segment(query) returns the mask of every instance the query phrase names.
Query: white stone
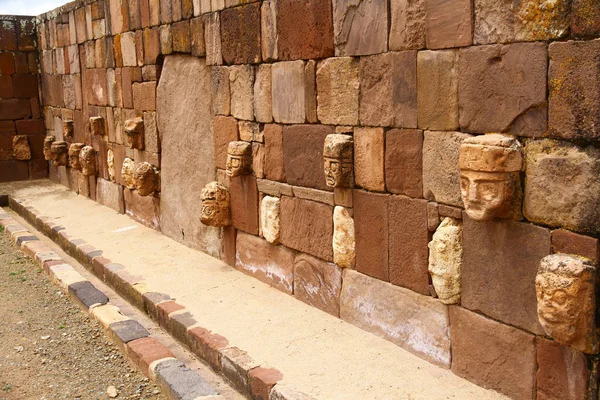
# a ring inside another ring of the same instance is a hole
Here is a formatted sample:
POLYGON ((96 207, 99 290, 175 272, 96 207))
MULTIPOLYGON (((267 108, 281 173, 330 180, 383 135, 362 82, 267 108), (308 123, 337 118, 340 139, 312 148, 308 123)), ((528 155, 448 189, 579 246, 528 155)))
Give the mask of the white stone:
POLYGON ((448 217, 441 222, 428 245, 429 249, 429 263, 428 268, 432 278, 432 282, 439 299, 445 304, 456 304, 460 302, 461 288, 461 279, 463 248, 462 243, 462 221, 448 217))
POLYGON ((270 196, 266 196, 261 200, 260 217, 261 229, 263 237, 269 242, 275 244, 279 243, 280 233, 280 198, 270 196))
POLYGON ((334 263, 343 268, 351 268, 354 266, 355 256, 355 234, 354 221, 347 208, 341 206, 337 206, 334 208, 333 219, 334 226, 333 241, 333 251, 334 263))

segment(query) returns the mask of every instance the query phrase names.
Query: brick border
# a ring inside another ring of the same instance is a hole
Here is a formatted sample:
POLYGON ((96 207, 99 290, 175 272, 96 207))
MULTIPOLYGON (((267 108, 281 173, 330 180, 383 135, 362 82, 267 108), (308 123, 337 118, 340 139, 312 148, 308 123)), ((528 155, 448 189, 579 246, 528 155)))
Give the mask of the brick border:
MULTIPOLYGON (((229 345, 227 338, 200 326, 184 306, 177 303, 168 294, 148 291, 143 277, 131 275, 123 265, 115 263, 103 256, 103 252, 81 239, 73 238, 63 226, 55 224, 33 207, 26 206, 9 194, 7 206, 50 239, 129 302, 145 313, 216 372, 227 379, 235 389, 245 396, 254 400, 313 400, 315 399, 282 383, 283 375, 280 371, 255 361, 243 350, 229 345)), ((21 241, 21 248, 36 261, 53 280, 74 297, 106 328, 108 333, 120 346, 141 370, 157 380, 173 398, 182 398, 181 386, 189 383, 186 377, 191 371, 180 364, 176 365, 172 354, 155 340, 143 334, 143 327, 134 326, 135 321, 121 315, 118 308, 108 303, 85 305, 102 297, 84 282, 88 282, 56 254, 37 239, 30 239, 31 234, 7 214, 0 210, 0 226, 21 241), (132 334, 135 339, 125 342, 132 334)), ((197 396, 190 399, 216 398, 197 396)), ((200 390, 197 384, 192 390, 200 390)))

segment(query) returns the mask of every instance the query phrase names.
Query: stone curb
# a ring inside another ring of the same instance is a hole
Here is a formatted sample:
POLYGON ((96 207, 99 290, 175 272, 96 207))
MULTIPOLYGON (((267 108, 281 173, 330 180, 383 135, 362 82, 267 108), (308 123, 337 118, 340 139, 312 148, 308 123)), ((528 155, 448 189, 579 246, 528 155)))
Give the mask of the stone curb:
MULTIPOLYGON (((121 296, 149 316, 198 357, 208 364, 215 372, 223 376, 242 394, 254 400, 316 400, 282 383, 283 375, 276 369, 254 360, 242 349, 230 346, 226 338, 205 328, 200 327, 183 305, 178 304, 167 294, 149 291, 142 277, 129 274, 124 266, 113 262, 102 255, 102 251, 80 239, 76 239, 70 236, 64 227, 56 224, 32 207, 24 205, 12 196, 8 196, 9 207, 36 228, 55 242, 68 254, 76 259, 96 276, 110 286, 121 296)), ((153 374, 158 363, 155 357, 150 361, 132 354, 133 358, 141 363, 142 367, 147 365, 153 374)), ((136 351, 136 342, 150 339, 141 338, 125 344, 128 354, 136 351)), ((119 337, 115 333, 111 333, 119 343, 119 337)), ((156 355, 168 358, 167 353, 156 355)), ((0 225, 4 223, 0 213, 0 225)), ((13 219, 12 225, 19 225, 13 219)), ((205 399, 214 397, 199 397, 205 399)))
MULTIPOLYGON (((109 336, 125 353, 128 358, 146 375, 156 380, 168 394, 170 398, 179 400, 222 399, 214 387, 199 375, 186 367, 183 362, 175 358, 168 348, 150 336, 149 332, 137 321, 123 315, 117 306, 110 304, 108 297, 78 272, 74 268, 8 215, 0 209, 0 225, 16 244, 30 257, 35 260, 37 266, 43 269, 51 281, 79 303, 91 316, 101 324, 109 336)), ((88 260, 90 265, 93 258, 99 256, 98 250, 78 245, 74 251, 79 252, 81 258, 88 260)), ((33 216, 36 210, 29 210, 33 216)))

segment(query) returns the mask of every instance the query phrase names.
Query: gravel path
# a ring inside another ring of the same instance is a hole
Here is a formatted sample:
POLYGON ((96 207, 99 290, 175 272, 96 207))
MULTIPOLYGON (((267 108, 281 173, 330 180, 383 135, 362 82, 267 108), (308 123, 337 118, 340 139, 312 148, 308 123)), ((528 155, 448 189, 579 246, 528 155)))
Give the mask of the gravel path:
POLYGON ((165 395, 142 374, 132 369, 117 347, 106 337, 101 327, 55 286, 49 282, 41 270, 15 246, 5 233, 0 233, 0 400, 55 399, 143 399, 166 400, 165 395))

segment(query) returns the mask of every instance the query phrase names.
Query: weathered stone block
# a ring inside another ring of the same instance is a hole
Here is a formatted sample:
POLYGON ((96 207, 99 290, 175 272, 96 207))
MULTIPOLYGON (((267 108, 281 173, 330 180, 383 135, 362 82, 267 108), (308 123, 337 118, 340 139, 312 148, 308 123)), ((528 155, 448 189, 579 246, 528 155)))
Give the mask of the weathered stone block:
POLYGON ((554 227, 563 227, 574 231, 594 233, 600 231, 600 176, 598 172, 600 168, 600 150, 592 146, 582 147, 566 142, 545 139, 529 142, 526 147, 526 173, 524 203, 524 214, 530 221, 554 227))
POLYGON ((238 119, 249 120, 254 120, 253 95, 254 73, 254 68, 250 65, 241 65, 239 66, 233 66, 229 68, 229 75, 231 95, 231 115, 238 119))
POLYGON ((293 294, 294 278, 294 260, 296 252, 284 246, 271 244, 261 238, 238 231, 236 242, 236 269, 240 270, 279 290, 289 294, 293 294))
POLYGON ((120 35, 120 42, 121 52, 123 59, 123 66, 129 66, 133 67, 137 66, 136 43, 135 32, 126 32, 120 35))
POLYGON ((276 123, 301 123, 305 122, 305 76, 304 61, 291 61, 289 62, 281 62, 273 64, 272 71, 272 95, 273 117, 276 123))
POLYGON ((542 338, 536 338, 536 342, 538 370, 536 375, 537 391, 537 398, 545 400, 571 400, 584 399, 586 396, 590 373, 585 356, 581 353, 568 347, 559 344, 553 341, 542 338))
POLYGON ((538 321, 535 288, 535 280, 540 260, 550 253, 550 233, 548 229, 526 223, 498 220, 482 222, 477 222, 465 217, 463 231, 463 242, 464 250, 462 282, 463 286, 461 303, 463 307, 481 312, 495 319, 537 334, 544 334, 538 321))
POLYGON ((345 269, 343 279, 340 313, 342 319, 384 338, 411 352, 431 362, 446 368, 450 367, 450 342, 448 310, 442 303, 428 296, 423 296, 413 292, 367 276, 353 270, 345 269))
POLYGON ((198 17, 190 20, 191 54, 195 56, 201 57, 206 55, 206 51, 204 33, 204 23, 202 18, 198 17))
POLYGON ((592 140, 600 138, 600 78, 596 72, 600 67, 600 60, 597 56, 600 51, 600 39, 591 41, 573 41, 552 43, 549 48, 550 63, 548 80, 549 84, 549 131, 550 135, 558 138, 592 140))
POLYGON ((456 132, 439 132, 425 131, 423 145, 423 197, 426 199, 461 207, 463 205, 461 197, 460 186, 459 153, 460 147, 462 140, 472 136, 467 134, 456 132))
POLYGON ((418 124, 420 129, 457 131, 459 125, 458 82, 458 50, 443 50, 441 51, 420 51, 417 58, 418 106, 418 124))
POLYGON ((101 178, 98 178, 96 182, 97 183, 96 190, 96 198, 99 203, 111 208, 118 212, 123 213, 125 212, 124 206, 123 191, 122 187, 117 184, 101 178))
POLYGON ((213 127, 212 127, 214 142, 215 164, 217 168, 226 169, 227 155, 227 149, 230 142, 238 140, 238 124, 236 118, 221 116, 215 116, 213 120, 213 127))
POLYGON ((335 52, 336 56, 366 55, 385 52, 388 48, 388 9, 387 2, 379 1, 341 0, 333 0, 333 17, 335 52))
POLYGON ((571 4, 571 32, 573 36, 580 37, 600 35, 600 4, 594 0, 573 0, 571 4))
POLYGON ((517 43, 506 45, 475 46, 460 50, 459 61, 459 101, 461 130, 469 132, 504 132, 519 136, 539 136, 546 131, 547 123, 546 79, 547 67, 547 53, 545 43, 517 43))
POLYGON ((284 162, 283 131, 283 126, 275 124, 268 124, 264 126, 264 131, 263 131, 265 143, 265 161, 264 172, 267 179, 281 182, 286 181, 284 162))
POLYGON ((325 124, 354 125, 358 124, 359 92, 359 70, 358 61, 350 57, 342 58, 330 58, 320 62, 318 65, 316 74, 317 88, 317 101, 318 105, 317 112, 319 120, 325 124))
POLYGON ((231 8, 225 10, 220 13, 221 47, 222 55, 226 64, 242 64, 259 63, 261 60, 261 26, 260 3, 254 3, 239 7, 231 8))
POLYGON ((294 265, 294 297, 308 304, 339 318, 340 306, 340 296, 342 285, 342 270, 334 264, 326 262, 308 255, 300 254, 295 258, 294 265))
POLYGON ((442 0, 425 0, 426 8, 426 39, 428 49, 434 49, 456 47, 467 46, 472 44, 472 32, 473 20, 472 4, 470 0, 460 0, 449 2, 442 0))
POLYGON ((333 259, 336 264, 343 268, 350 268, 354 267, 355 261, 355 231, 354 220, 352 217, 351 210, 341 206, 336 206, 334 209, 333 220, 334 227, 333 236, 333 259))
POLYGON ((182 53, 191 53, 191 46, 190 25, 189 21, 180 21, 182 22, 175 23, 171 25, 172 45, 173 52, 182 53))
POLYGON ((217 115, 229 115, 231 110, 231 100, 229 76, 229 69, 226 67, 218 67, 216 66, 211 69, 212 81, 213 112, 217 115))
POLYGON ((390 5, 391 22, 389 40, 389 50, 395 50, 421 49, 425 46, 425 0, 391 0, 390 5))
POLYGON ((421 198, 423 195, 423 170, 422 166, 423 148, 423 132, 419 130, 397 129, 392 129, 385 134, 385 184, 388 191, 397 194, 402 194, 414 198, 421 198))
POLYGON ((324 204, 311 201, 283 196, 280 203, 281 221, 281 230, 280 239, 281 243, 289 247, 315 256, 327 261, 333 261, 332 243, 333 227, 333 207, 324 204))
POLYGON ((357 186, 374 191, 385 191, 384 164, 384 150, 385 144, 383 128, 356 128, 354 134, 354 166, 355 182, 357 186))
POLYGON ((388 255, 388 239, 389 235, 388 220, 388 211, 389 195, 371 193, 359 190, 353 190, 353 197, 356 243, 356 270, 368 275, 389 282, 388 255))
POLYGON ((474 0, 474 7, 475 22, 474 31, 474 44, 483 44, 532 41, 539 41, 559 38, 568 34, 570 22, 569 14, 570 8, 570 0, 560 0, 554 1, 550 4, 540 0, 526 0, 515 3, 509 0, 474 0))
POLYGON ((513 327, 496 322, 457 306, 450 306, 450 331, 452 343, 452 371, 458 375, 481 386, 496 390, 514 399, 530 400, 535 392, 536 355, 535 350, 534 336, 513 327))
POLYGON ((132 88, 133 92, 133 98, 134 108, 138 111, 152 111, 156 109, 156 84, 155 80, 150 82, 146 82, 138 83, 133 84, 132 88))
POLYGON ((559 229, 552 231, 552 249, 553 253, 557 253, 572 254, 587 258, 593 263, 596 263, 600 258, 600 239, 595 238, 574 233, 567 230, 559 229))
POLYGON ((256 70, 256 76, 254 84, 254 112, 256 121, 263 123, 268 123, 273 121, 272 106, 272 69, 271 64, 260 64, 256 70))
POLYGON ((232 221, 235 228, 254 235, 258 235, 259 229, 258 210, 259 206, 258 191, 256 183, 256 178, 252 176, 240 176, 231 179, 229 187, 231 195, 231 207, 232 221))
POLYGON ((206 65, 219 65, 223 64, 222 47, 221 40, 220 15, 217 11, 212 13, 209 13, 202 16, 205 29, 204 33, 205 37, 206 57, 206 65))
POLYGON ((360 120, 362 125, 387 126, 394 126, 408 128, 417 128, 417 51, 405 51, 403 52, 393 52, 361 58, 360 63, 360 120))

